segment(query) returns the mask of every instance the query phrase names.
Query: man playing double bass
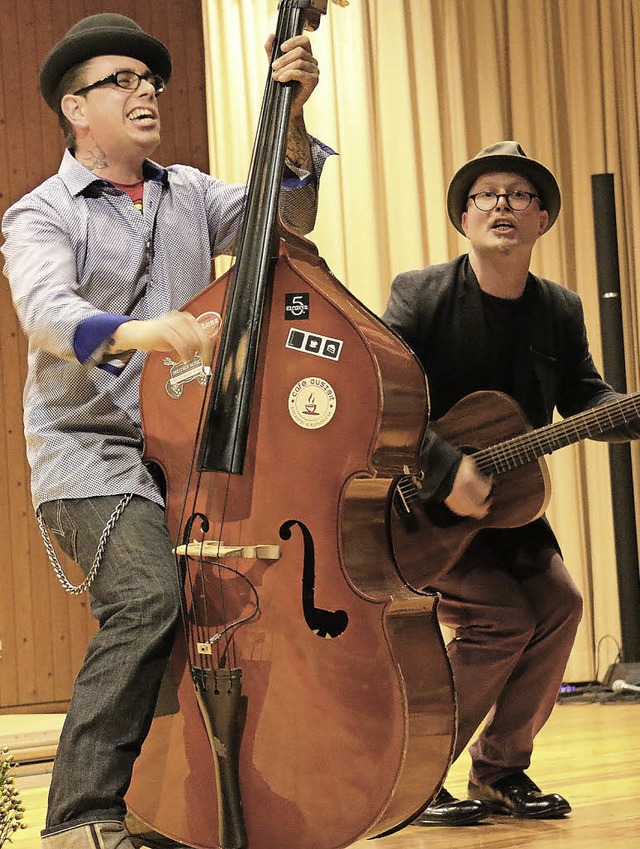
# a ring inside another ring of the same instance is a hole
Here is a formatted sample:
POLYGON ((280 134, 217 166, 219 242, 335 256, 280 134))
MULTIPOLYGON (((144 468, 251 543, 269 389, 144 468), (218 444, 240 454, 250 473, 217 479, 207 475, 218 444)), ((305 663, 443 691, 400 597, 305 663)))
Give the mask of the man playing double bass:
MULTIPOLYGON (((547 167, 527 156, 515 141, 502 141, 483 150, 455 173, 448 190, 448 214, 455 228, 469 239, 469 252, 448 263, 398 275, 394 282, 383 320, 403 337, 423 364, 429 383, 432 421, 441 418, 457 401, 478 390, 495 390, 514 397, 535 428, 550 424, 555 407, 565 417, 621 397, 601 379, 590 354, 580 298, 571 290, 529 273, 533 245, 555 222, 562 202, 557 182, 547 167)), ((491 811, 523 818, 555 818, 571 812, 569 802, 558 793, 542 793, 525 771, 529 767, 535 736, 545 724, 554 706, 582 612, 582 599, 562 559, 555 537, 544 517, 516 529, 481 529, 459 561, 429 586, 442 594, 438 618, 456 633, 448 648, 457 694, 459 721, 455 758, 465 749, 484 717, 489 717, 471 748, 470 799, 456 800, 444 788, 415 821, 419 825, 461 825, 482 821, 491 811)), ((421 451, 424 502, 441 502, 457 516, 484 519, 492 508, 492 480, 481 473, 473 458, 430 430, 421 451)), ((607 440, 626 440, 640 436, 640 426, 637 422, 604 435, 607 440)))
MULTIPOLYGON (((42 844, 47 849, 131 849, 124 823, 125 797, 135 760, 147 735, 180 608, 180 595, 159 485, 143 462, 138 390, 145 351, 165 352, 177 361, 211 360, 210 336, 190 313, 177 311, 210 281, 211 257, 235 250, 245 190, 180 164, 165 168, 148 159, 160 142, 159 98, 171 76, 171 58, 166 46, 123 15, 106 13, 83 18, 53 47, 40 69, 41 94, 58 116, 68 144, 58 173, 8 209, 3 222, 5 266, 18 316, 29 342, 29 369, 25 391, 25 424, 34 506, 41 521, 87 575, 92 611, 101 624, 79 673, 57 751, 42 844)), ((282 43, 282 55, 273 63, 273 79, 294 84, 281 205, 282 218, 299 232, 309 232, 315 220, 318 179, 329 151, 306 134, 302 108, 318 82, 318 69, 306 35, 282 43)))

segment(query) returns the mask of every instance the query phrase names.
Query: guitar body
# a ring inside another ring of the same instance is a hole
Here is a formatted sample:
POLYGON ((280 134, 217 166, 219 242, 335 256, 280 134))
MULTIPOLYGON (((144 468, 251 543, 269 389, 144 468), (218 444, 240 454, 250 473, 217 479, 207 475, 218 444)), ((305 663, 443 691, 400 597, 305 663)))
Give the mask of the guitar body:
MULTIPOLYGON (((542 457, 495 476, 491 512, 482 520, 457 517, 442 504, 422 502, 414 498, 409 512, 398 509, 396 497, 390 500, 390 516, 391 542, 395 559, 402 577, 413 587, 420 588, 428 586, 456 563, 477 533, 484 528, 501 528, 518 527, 533 521, 544 513, 551 494, 550 479, 547 466, 542 457)), ((440 419, 430 425, 431 429, 444 439, 469 454, 490 447, 532 430, 522 410, 514 400, 501 392, 481 391, 465 397, 440 419)))

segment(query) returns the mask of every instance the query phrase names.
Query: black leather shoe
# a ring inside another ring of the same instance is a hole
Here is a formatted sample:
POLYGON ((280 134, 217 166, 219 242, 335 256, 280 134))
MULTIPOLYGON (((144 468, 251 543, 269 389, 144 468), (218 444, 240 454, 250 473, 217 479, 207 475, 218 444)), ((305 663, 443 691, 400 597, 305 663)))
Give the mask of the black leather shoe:
POLYGON ((569 813, 571 808, 567 800, 557 793, 543 795, 539 788, 522 770, 510 774, 492 783, 469 784, 468 789, 469 795, 484 801, 491 812, 505 814, 520 818, 537 819, 549 819, 561 817, 569 813))
POLYGON ((459 826, 475 824, 486 818, 490 812, 488 806, 478 799, 459 800, 452 796, 446 789, 442 788, 431 803, 412 821, 411 825, 424 826, 459 826))

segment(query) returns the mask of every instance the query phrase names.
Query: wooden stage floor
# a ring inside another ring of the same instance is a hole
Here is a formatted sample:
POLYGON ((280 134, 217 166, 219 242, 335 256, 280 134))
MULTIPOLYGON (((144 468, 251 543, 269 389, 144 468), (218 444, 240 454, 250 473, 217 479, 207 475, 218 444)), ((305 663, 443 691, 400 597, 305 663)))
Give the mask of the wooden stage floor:
MULTIPOLYGON (((573 814, 561 820, 531 821, 494 817, 479 825, 456 828, 422 828, 411 826, 389 837, 357 842, 352 849, 502 849, 636 849, 640 833, 640 702, 597 704, 559 704, 538 739, 530 775, 545 791, 563 793, 573 806, 573 814)), ((38 849, 39 831, 44 821, 48 775, 42 773, 18 777, 18 785, 26 810, 27 828, 16 833, 13 838, 12 849, 38 849)), ((453 767, 446 783, 447 788, 456 795, 465 795, 468 758, 465 754, 453 767)), ((6 723, 3 730, 3 721, 17 718, 0 716, 0 737, 6 741, 6 723)), ((27 724, 29 717, 21 717, 27 724)))

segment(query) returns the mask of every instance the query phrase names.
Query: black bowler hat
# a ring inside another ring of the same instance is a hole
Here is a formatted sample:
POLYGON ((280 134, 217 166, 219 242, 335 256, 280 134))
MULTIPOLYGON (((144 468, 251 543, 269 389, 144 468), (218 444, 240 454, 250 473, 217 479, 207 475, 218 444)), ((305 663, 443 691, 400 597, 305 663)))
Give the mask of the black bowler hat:
POLYGON ((171 74, 171 58, 169 52, 163 43, 144 32, 138 24, 130 18, 114 13, 100 13, 82 19, 69 30, 59 43, 54 46, 42 64, 39 75, 41 93, 49 106, 55 111, 59 106, 55 98, 56 89, 64 74, 71 68, 96 56, 107 55, 129 56, 144 62, 152 72, 159 75, 167 82, 171 74))
POLYGON ((461 223, 462 215, 466 208, 469 191, 478 177, 489 172, 515 172, 527 178, 535 187, 541 198, 541 206, 548 212, 549 220, 546 230, 550 229, 559 214, 561 203, 560 191, 555 177, 545 166, 526 155, 520 144, 514 141, 503 141, 485 148, 459 169, 453 177, 448 188, 447 205, 449 217, 455 228, 464 235, 461 223))

